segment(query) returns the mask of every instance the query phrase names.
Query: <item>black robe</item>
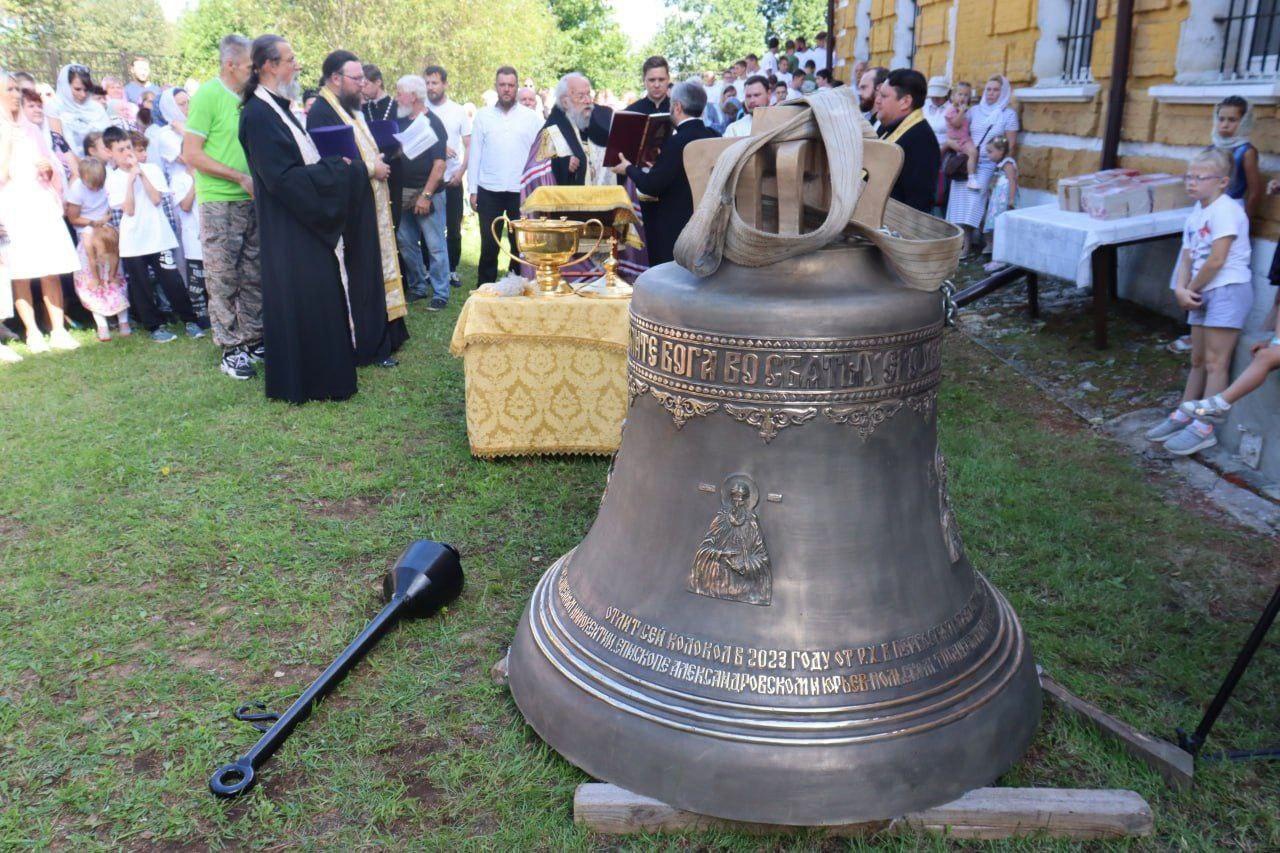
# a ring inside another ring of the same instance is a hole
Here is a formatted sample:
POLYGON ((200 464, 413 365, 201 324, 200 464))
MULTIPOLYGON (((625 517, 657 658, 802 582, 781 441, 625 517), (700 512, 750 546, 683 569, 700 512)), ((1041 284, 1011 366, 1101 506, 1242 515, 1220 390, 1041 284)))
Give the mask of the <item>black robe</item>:
MULTIPOLYGON (((925 213, 930 213, 936 204, 941 156, 936 136, 927 121, 919 121, 902 135, 896 142, 903 150, 904 158, 902 169, 890 193, 890 197, 925 213)), ((892 134, 902 122, 898 121, 890 125, 882 125, 877 132, 882 139, 892 134)))
POLYGON ((686 120, 667 138, 654 165, 647 172, 634 164, 627 167, 626 174, 640 192, 658 199, 653 202, 641 202, 650 267, 674 260, 674 246, 681 232, 693 215, 694 203, 683 160, 683 148, 693 141, 720 137, 719 133, 705 125, 700 118, 686 120))
POLYGON ((651 115, 657 113, 670 113, 670 99, 669 95, 663 99, 660 104, 655 105, 647 95, 627 106, 626 110, 630 112, 638 112, 647 115, 651 115))
MULTIPOLYGON (((409 337, 403 318, 388 321, 374 196, 368 180, 362 185, 352 184, 348 201, 350 208, 343 233, 345 262, 348 278, 348 296, 356 340, 356 364, 361 367, 388 359, 409 337)), ((307 130, 344 124, 327 100, 316 98, 307 116, 307 130)))
MULTIPOLYGON (((264 341, 267 352, 265 385, 266 397, 300 404, 309 400, 344 399, 356 393, 357 381, 347 310, 335 249, 345 226, 352 186, 367 186, 368 178, 363 162, 348 164, 334 157, 306 166, 288 127, 267 104, 252 96, 242 110, 238 137, 246 155, 254 183, 254 206, 259 222, 264 341)), ((287 100, 275 99, 292 121, 287 100)))
POLYGON ((550 112, 543 126, 543 130, 552 127, 558 128, 570 149, 571 156, 551 158, 550 163, 555 185, 584 185, 588 173, 587 156, 582 137, 602 147, 607 145, 612 118, 612 109, 598 105, 593 107, 586 130, 580 133, 558 103, 550 112), (569 170, 571 157, 578 157, 579 165, 576 171, 569 170))

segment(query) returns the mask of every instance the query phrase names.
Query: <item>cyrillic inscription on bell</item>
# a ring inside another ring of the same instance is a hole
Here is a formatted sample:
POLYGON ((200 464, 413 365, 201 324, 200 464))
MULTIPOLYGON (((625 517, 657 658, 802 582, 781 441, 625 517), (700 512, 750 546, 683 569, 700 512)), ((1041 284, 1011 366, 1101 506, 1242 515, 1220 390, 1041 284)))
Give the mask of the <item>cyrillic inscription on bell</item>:
MULTIPOLYGON (((947 472, 936 438, 944 305, 933 286, 913 278, 899 251, 954 260, 958 245, 925 235, 903 250, 911 222, 895 218, 893 232, 858 225, 860 214, 824 248, 769 263, 738 263, 727 241, 723 263, 704 279, 673 263, 649 269, 634 288, 628 378, 631 399, 624 434, 598 516, 582 542, 545 572, 516 633, 509 661, 511 690, 519 708, 538 734, 563 756, 595 777, 693 812, 755 822, 815 825, 890 818, 947 801, 992 782, 1024 754, 1039 721, 1040 693, 1030 648, 1010 604, 968 563, 947 493, 947 472)), ((866 141, 867 191, 888 186, 875 172, 895 147, 866 141)), ((753 130, 769 127, 758 111, 753 130)))

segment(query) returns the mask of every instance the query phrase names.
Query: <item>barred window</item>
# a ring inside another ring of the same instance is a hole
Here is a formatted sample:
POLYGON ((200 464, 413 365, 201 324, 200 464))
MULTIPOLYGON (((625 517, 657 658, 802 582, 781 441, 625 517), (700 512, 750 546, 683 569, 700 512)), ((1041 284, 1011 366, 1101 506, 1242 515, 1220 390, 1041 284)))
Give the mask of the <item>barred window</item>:
POLYGON ((1273 77, 1280 73, 1280 0, 1229 0, 1227 14, 1214 19, 1223 26, 1223 47, 1219 70, 1225 78, 1273 77))
MULTIPOLYGON (((1062 76, 1063 83, 1079 83, 1091 81, 1091 64, 1094 35, 1100 24, 1097 14, 1097 0, 1070 0, 1067 33, 1059 37, 1064 49, 1062 76)), ((1276 0, 1264 0, 1269 3, 1276 0)))

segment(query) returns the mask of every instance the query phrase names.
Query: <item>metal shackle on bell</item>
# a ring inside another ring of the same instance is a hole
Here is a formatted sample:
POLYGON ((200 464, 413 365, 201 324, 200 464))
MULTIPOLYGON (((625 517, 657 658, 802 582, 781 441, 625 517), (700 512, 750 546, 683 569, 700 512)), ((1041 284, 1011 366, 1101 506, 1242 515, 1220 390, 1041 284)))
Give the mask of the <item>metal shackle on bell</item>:
POLYGON ((518 627, 509 661, 510 688, 521 713, 548 744, 591 775, 683 809, 723 818, 782 824, 817 825, 889 818, 951 800, 968 790, 990 784, 1023 755, 1039 723, 1040 694, 1030 647, 1010 604, 969 563, 947 492, 947 469, 937 441, 937 395, 941 377, 943 304, 937 293, 905 286, 879 245, 855 237, 766 267, 744 267, 728 261, 701 280, 673 262, 648 270, 634 292, 628 372, 631 406, 599 513, 585 539, 544 574, 518 627))

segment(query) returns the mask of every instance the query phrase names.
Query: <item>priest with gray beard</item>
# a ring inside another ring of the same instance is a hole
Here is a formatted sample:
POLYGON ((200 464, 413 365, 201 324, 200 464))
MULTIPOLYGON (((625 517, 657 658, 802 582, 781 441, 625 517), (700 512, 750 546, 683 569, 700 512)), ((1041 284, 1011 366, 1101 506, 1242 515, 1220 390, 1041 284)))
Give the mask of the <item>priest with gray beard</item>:
POLYGON ((594 185, 602 182, 602 177, 612 184, 611 176, 599 168, 599 157, 591 158, 590 146, 594 144, 602 151, 607 144, 612 115, 610 108, 593 104, 590 83, 582 73, 572 72, 561 78, 554 91, 555 103, 531 149, 521 181, 523 199, 535 188, 544 184, 567 185, 594 185))

